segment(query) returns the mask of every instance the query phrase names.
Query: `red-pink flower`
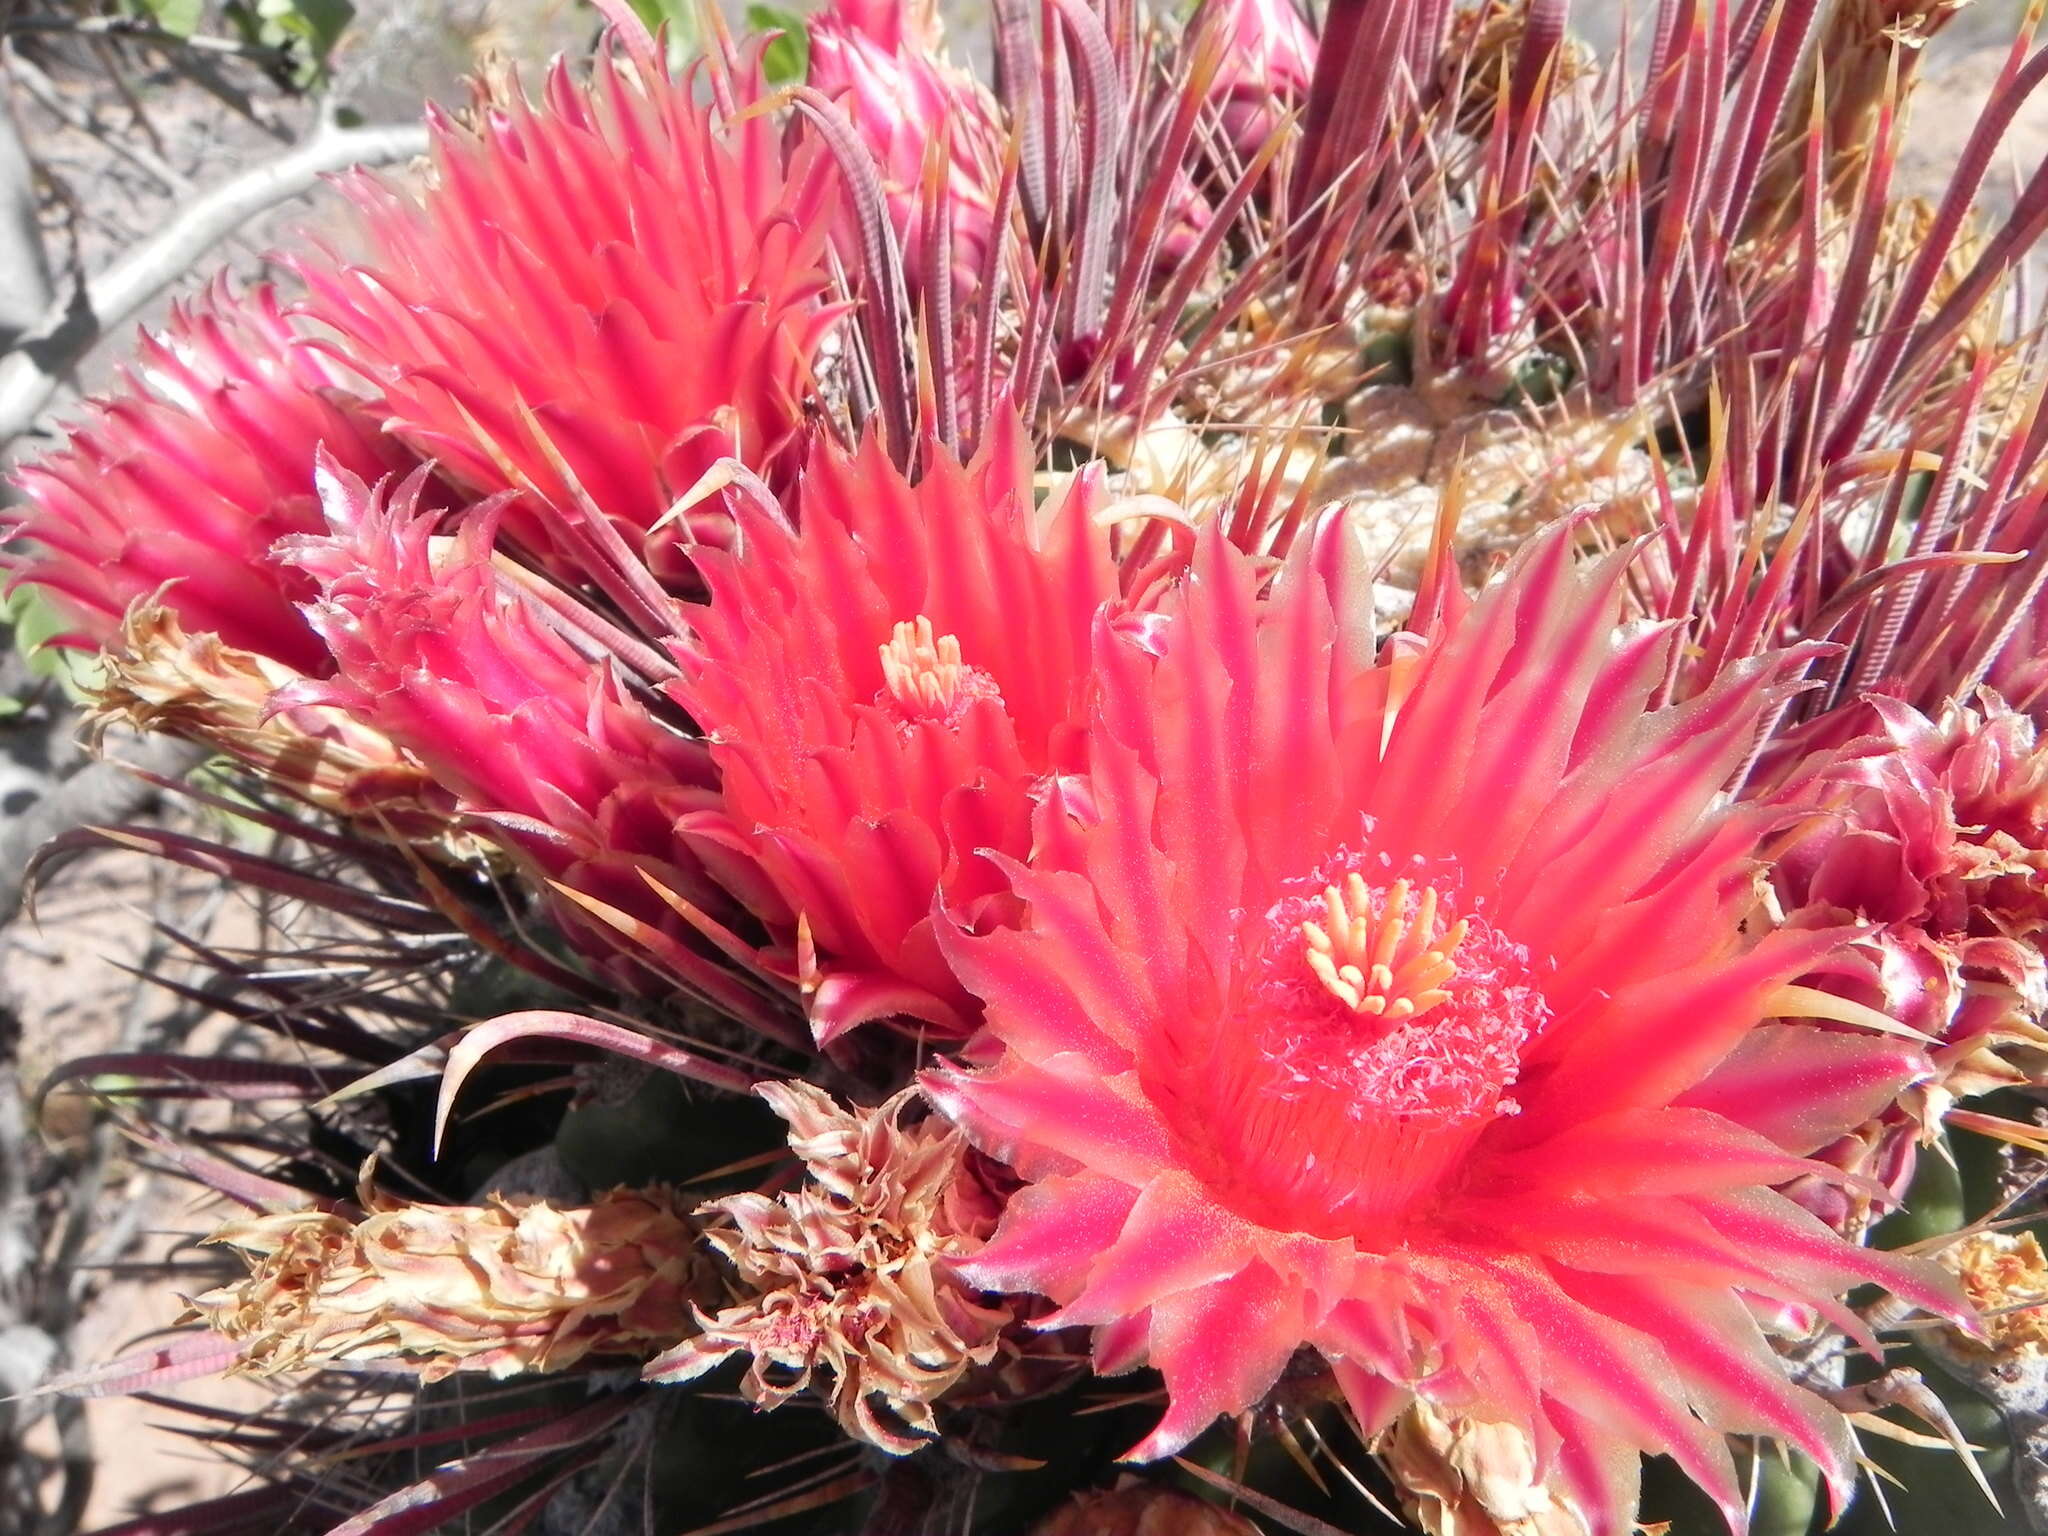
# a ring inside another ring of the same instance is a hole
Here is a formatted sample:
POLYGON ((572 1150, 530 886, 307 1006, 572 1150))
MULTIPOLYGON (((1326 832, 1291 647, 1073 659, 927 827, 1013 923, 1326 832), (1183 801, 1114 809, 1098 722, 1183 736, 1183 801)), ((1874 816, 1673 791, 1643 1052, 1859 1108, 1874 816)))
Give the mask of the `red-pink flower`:
POLYGON ((314 453, 322 444, 350 472, 373 478, 417 462, 381 435, 376 420, 346 390, 344 371, 299 341, 267 286, 236 299, 221 285, 196 302, 175 309, 162 333, 141 337, 139 362, 125 373, 121 390, 93 402, 64 447, 15 472, 28 508, 11 530, 29 546, 14 564, 15 579, 40 586, 73 624, 80 640, 99 645, 117 643, 129 605, 164 588, 164 603, 187 632, 215 634, 226 644, 313 674, 328 669, 324 649, 293 606, 311 585, 281 568, 270 553, 278 537, 322 527, 314 486, 314 453))
POLYGON ((814 355, 838 311, 822 301, 831 181, 814 153, 786 165, 779 125, 767 114, 733 123, 733 94, 748 82, 702 72, 671 80, 644 32, 599 56, 586 85, 558 63, 536 104, 508 77, 487 83, 469 115, 430 117, 432 180, 418 196, 363 173, 342 183, 361 211, 367 255, 360 263, 302 262, 308 312, 336 330, 341 350, 383 389, 393 428, 474 492, 520 491, 506 528, 534 548, 572 556, 584 539, 573 527, 608 517, 661 573, 677 563, 673 537, 648 532, 715 459, 734 454, 758 469, 780 460, 802 437, 814 355))
POLYGON ((1356 628, 1344 523, 1333 517, 1301 545, 1263 602, 1249 561, 1207 531, 1154 667, 1133 666, 1120 637, 1102 639, 1102 688, 1085 777, 1041 823, 1036 867, 1009 866, 1022 921, 981 936, 950 933, 945 948, 1006 1052, 992 1068, 935 1073, 935 1100, 1025 1179, 990 1247, 962 1267, 974 1284, 1046 1294, 1063 1305, 1045 1326, 1093 1325, 1098 1371, 1157 1366, 1169 1406, 1136 1457, 1168 1455, 1218 1417, 1254 1406, 1304 1345, 1329 1360, 1369 1432, 1416 1395, 1449 1415, 1513 1425, 1599 1534, 1631 1529, 1640 1453, 1671 1453, 1739 1526, 1744 1510, 1725 1434, 1774 1434, 1818 1460, 1839 1495, 1854 1477, 1845 1421, 1786 1375, 1758 1320, 1809 1307, 1868 1337, 1835 1296, 1873 1278, 1924 1306, 1950 1308, 1954 1294, 1923 1262, 1855 1248, 1770 1187, 1816 1168, 1807 1155, 1895 1092, 1925 1061, 1893 1038, 1770 1024, 1772 993, 1837 941, 1833 934, 1747 939, 1754 849, 1767 814, 1716 798, 1798 658, 1778 658, 1677 709, 1647 710, 1677 635, 1613 629, 1626 555, 1575 570, 1568 530, 1542 539, 1463 618, 1373 657, 1356 628))
POLYGON ((812 18, 813 24, 828 19, 836 28, 858 34, 884 50, 897 51, 909 48, 932 52, 940 45, 941 25, 935 0, 831 0, 812 18))
MULTIPOLYGON (((1820 753, 1771 799, 1801 817, 1801 826, 1772 861, 1771 884, 1781 926, 1796 930, 1858 925, 1854 938, 1836 948, 1803 982, 1860 1006, 1874 1007, 1935 1039, 1932 1076, 1827 1152, 1828 1158, 1902 1192, 1914 1174, 1916 1137, 1939 1122, 1957 1100, 2028 1082, 2048 1064, 2048 970, 2040 950, 2048 931, 2048 756, 2033 722, 1987 692, 1976 707, 1954 705, 1934 720, 1898 700, 1873 695, 1868 702, 1877 730, 1837 750, 1820 753)), ((1840 1225, 1859 1211, 1853 1192, 1821 1184, 1800 1191, 1816 1211, 1840 1225)))
POLYGON ((1207 0, 1193 23, 1217 27, 1222 53, 1211 93, 1218 109, 1222 136, 1241 164, 1249 162, 1280 125, 1285 113, 1305 100, 1319 50, 1316 35, 1293 0, 1207 0))
POLYGON ((936 29, 900 15, 866 16, 866 6, 830 5, 810 23, 809 84, 840 103, 879 168, 891 218, 912 289, 920 288, 934 213, 925 185, 926 159, 935 140, 944 139, 948 162, 943 189, 954 301, 964 304, 980 279, 992 238, 1004 136, 995 101, 973 76, 949 63, 938 51, 936 29))
POLYGON ((722 810, 692 819, 689 829, 755 861, 773 889, 773 905, 759 908, 773 929, 797 935, 814 1028, 822 1041, 871 1018, 903 1014, 955 1036, 969 1030, 979 1012, 937 947, 933 897, 971 925, 999 920, 1009 904, 1003 875, 984 849, 1017 857, 1029 852, 1032 800, 1044 775, 1076 766, 1089 680, 1089 629, 1117 586, 1104 532, 1091 521, 1101 496, 1095 471, 1037 508, 1021 429, 1012 419, 966 467, 940 449, 913 485, 870 437, 853 453, 822 443, 807 463, 792 526, 773 504, 737 496, 735 548, 697 557, 712 601, 692 613, 693 638, 678 652, 684 675, 668 691, 707 735, 722 779, 722 810))
MULTIPOLYGON (((679 826, 717 803, 716 777, 703 744, 655 718, 614 663, 593 661, 549 618, 528 577, 494 557, 495 511, 473 508, 448 538, 436 535, 440 517, 418 505, 420 477, 374 490, 328 463, 320 483, 331 532, 288 540, 284 551, 318 586, 306 615, 335 658, 338 676, 286 692, 284 702, 335 705, 382 732, 419 760, 465 818, 518 854, 535 874, 648 925, 655 943, 630 944, 571 900, 559 912, 574 935, 603 960, 623 952, 657 972, 685 962, 681 979, 700 986, 714 972, 686 965, 694 930, 650 887, 649 879, 715 917, 732 905, 705 870, 679 826)), ((721 999, 745 998, 744 991, 713 979, 721 999)), ((646 978, 630 964, 618 968, 628 983, 646 978)))

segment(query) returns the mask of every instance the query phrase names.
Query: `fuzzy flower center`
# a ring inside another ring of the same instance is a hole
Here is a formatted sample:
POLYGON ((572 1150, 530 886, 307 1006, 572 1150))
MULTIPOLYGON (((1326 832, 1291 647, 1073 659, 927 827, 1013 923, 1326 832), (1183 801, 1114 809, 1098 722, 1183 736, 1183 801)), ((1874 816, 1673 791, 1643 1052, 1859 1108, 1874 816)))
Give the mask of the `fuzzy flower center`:
POLYGON ((952 723, 973 699, 998 696, 993 679, 985 672, 965 663, 957 636, 937 633, 931 620, 922 614, 894 625, 891 639, 879 648, 884 684, 881 700, 906 724, 922 722, 952 723))
POLYGON ((1401 1228, 1457 1179, 1464 1156, 1499 1117, 1517 1111, 1510 1092, 1520 1073, 1523 1050, 1551 1019, 1536 958, 1462 895, 1462 874, 1445 861, 1397 874, 1377 855, 1341 849, 1246 927, 1232 999, 1210 1030, 1181 1036, 1148 1069, 1179 1138, 1220 1199, 1265 1225, 1356 1240, 1368 1248, 1398 1242, 1401 1228))

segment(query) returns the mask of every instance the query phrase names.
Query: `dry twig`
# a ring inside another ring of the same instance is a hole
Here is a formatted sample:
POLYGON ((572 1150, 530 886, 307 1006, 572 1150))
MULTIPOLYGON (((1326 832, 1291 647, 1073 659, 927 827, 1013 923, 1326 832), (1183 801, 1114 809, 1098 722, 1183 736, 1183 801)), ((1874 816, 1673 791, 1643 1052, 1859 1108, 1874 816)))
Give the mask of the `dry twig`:
POLYGON ((227 181, 190 204, 158 234, 61 298, 16 350, 0 362, 0 445, 24 435, 62 382, 101 337, 133 317, 152 298, 187 272, 204 254, 255 215, 313 189, 322 177, 353 165, 379 165, 409 159, 425 151, 425 128, 415 125, 350 128, 325 125, 303 145, 227 181))

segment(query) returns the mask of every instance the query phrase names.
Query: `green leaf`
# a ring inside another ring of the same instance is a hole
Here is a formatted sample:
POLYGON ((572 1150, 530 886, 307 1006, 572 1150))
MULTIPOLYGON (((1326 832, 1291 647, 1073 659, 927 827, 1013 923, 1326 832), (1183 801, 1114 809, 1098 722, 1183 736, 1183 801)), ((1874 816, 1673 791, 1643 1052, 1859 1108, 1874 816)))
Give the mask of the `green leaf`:
POLYGON ((772 85, 799 83, 807 78, 809 54, 808 31, 803 17, 771 5, 750 4, 745 13, 748 26, 758 32, 778 32, 782 34, 763 52, 762 65, 766 82, 772 85))
POLYGON ((179 38, 189 38, 196 32, 203 17, 203 0, 138 0, 139 9, 161 30, 179 38))
POLYGON ((225 0, 222 10, 222 19, 232 28, 237 40, 246 46, 255 47, 268 46, 265 41, 266 26, 243 0, 225 0))
POLYGON ((699 19, 699 0, 628 0, 636 15, 652 31, 659 33, 666 27, 667 53, 671 68, 677 68, 702 53, 699 19))
POLYGON ((311 86, 326 75, 330 56, 357 12, 350 0, 257 0, 255 11, 263 24, 264 40, 275 47, 295 42, 303 47, 303 56, 296 70, 300 87, 311 86))
POLYGON ((93 654, 49 643, 75 628, 32 584, 22 584, 0 599, 0 619, 12 629, 14 647, 22 654, 32 675, 55 680, 75 701, 81 701, 95 689, 99 666, 93 654))

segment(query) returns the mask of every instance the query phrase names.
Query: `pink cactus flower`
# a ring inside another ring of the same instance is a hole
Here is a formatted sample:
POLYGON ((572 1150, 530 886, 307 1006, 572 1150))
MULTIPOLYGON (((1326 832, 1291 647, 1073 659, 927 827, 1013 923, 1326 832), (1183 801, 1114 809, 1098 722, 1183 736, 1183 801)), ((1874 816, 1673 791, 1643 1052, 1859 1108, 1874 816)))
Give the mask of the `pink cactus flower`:
POLYGON ((913 291, 921 287, 932 213, 925 188, 926 158, 934 141, 945 142, 948 160, 944 189, 954 302, 964 305, 980 280, 992 241, 1004 137, 998 106, 985 88, 937 51, 937 29, 891 5, 875 16, 867 6, 830 6, 810 25, 809 84, 841 104, 880 169, 892 223, 913 291))
MULTIPOLYGON (((1804 980, 1808 985, 1887 1014, 1934 1038, 1933 1074, 1826 1155, 1902 1194, 1915 1169, 1915 1141, 1961 1099, 2036 1080, 2048 1067, 2048 969, 2040 949, 2048 930, 2048 755, 2033 721, 1987 691, 1976 707, 1955 705, 1933 720, 1894 698, 1870 698, 1878 730, 1806 767, 1775 799, 1803 818, 1771 866, 1772 890, 1783 927, 1799 931, 1859 924, 1859 932, 1804 980)), ((1830 1221, 1846 1223, 1859 1207, 1843 1188, 1803 1185, 1801 1196, 1830 1221)))
POLYGON ((1775 1307, 1810 1306, 1866 1341, 1868 1330, 1833 1298, 1871 1279, 1928 1308, 1958 1311, 1958 1292, 1923 1261, 1856 1248, 1771 1187, 1818 1168, 1808 1156, 1926 1067, 1917 1049, 1893 1037, 1772 1024, 1773 994, 1838 942, 1836 933, 1747 937, 1756 846, 1769 815, 1717 795, 1801 657, 1779 656, 1677 709, 1647 710, 1676 635, 1614 631, 1626 554, 1575 570, 1569 530, 1537 540, 1469 613, 1374 654, 1349 617, 1370 608, 1347 588, 1346 528, 1334 516, 1298 548, 1263 601, 1252 562, 1207 530, 1153 666, 1134 665, 1126 639, 1101 636, 1103 682, 1085 776, 1041 817, 1035 866, 1008 866, 1022 921, 983 935, 947 930, 945 948, 1006 1051, 993 1066, 932 1073, 934 1100, 1025 1180, 989 1246, 962 1266, 973 1283, 1060 1302, 1045 1326, 1092 1325, 1099 1373, 1148 1362, 1164 1374, 1167 1411, 1132 1457, 1171 1455, 1219 1417, 1256 1406, 1304 1346, 1327 1359, 1369 1434, 1417 1398, 1447 1416, 1509 1425, 1528 1440, 1536 1471, 1608 1534, 1632 1529, 1640 1453, 1670 1453, 1740 1528, 1745 1508, 1726 1433, 1775 1435, 1820 1462, 1839 1502, 1854 1484, 1854 1457, 1843 1417, 1788 1377, 1758 1322, 1775 1307))
POLYGON ((690 927, 655 893, 650 880, 714 916, 732 905, 707 874, 680 826, 717 803, 716 776, 703 745, 654 717, 613 663, 592 661, 552 623, 511 566, 493 557, 494 509, 471 511, 451 538, 435 536, 439 518, 418 505, 419 478, 373 490, 329 462, 320 475, 330 532, 287 540, 283 553, 318 586, 305 612, 339 665, 335 679, 286 691, 280 703, 334 705, 384 733, 419 760, 469 823, 487 830, 541 878, 571 892, 559 915, 601 961, 629 955, 622 974, 631 982, 635 961, 672 963, 692 937, 690 927), (623 943, 616 926, 592 925, 580 896, 638 920, 657 936, 656 945, 623 943))
POLYGON ((362 213, 364 260, 301 262, 309 313, 338 333, 340 349, 382 388, 394 429, 475 493, 520 492, 505 518, 508 533, 541 553, 580 548, 578 526, 607 517, 662 575, 677 573, 675 539, 650 533, 673 502, 716 460, 732 454, 761 469, 800 447, 814 354, 839 312, 822 301, 831 181, 815 154, 786 165, 779 128, 767 115, 730 123, 736 80, 671 79, 646 35, 624 35, 580 84, 559 64, 535 103, 508 77, 486 83, 471 114, 430 118, 432 179, 418 196, 363 173, 342 183, 362 213))
POLYGON ((966 467, 941 451, 913 486, 871 438, 852 453, 821 443, 804 471, 794 524, 740 497, 735 549, 699 556, 712 601, 694 612, 671 695, 707 735, 722 779, 722 809, 691 820, 691 830, 755 861, 775 893, 769 925, 796 936, 814 1032, 825 1042, 864 1021, 899 1014, 956 1037, 972 1028, 979 1010, 937 947, 933 895, 970 926, 999 921, 1010 906, 1001 862, 1030 852, 1030 813, 1045 776, 1078 766, 1088 684, 1090 630, 1118 587, 1105 532, 1090 521, 1102 498, 1098 471, 1036 509, 1022 431, 1013 418, 966 467))
POLYGON ((282 535, 316 531, 323 525, 314 489, 314 453, 322 444, 344 470, 373 479, 418 462, 381 434, 376 418, 348 393, 346 371, 299 341, 270 288, 258 288, 237 299, 223 285, 174 312, 162 333, 142 336, 139 359, 116 392, 93 402, 63 448, 16 472, 15 480, 29 506, 10 530, 29 547, 13 564, 14 580, 36 584, 64 612, 82 645, 118 644, 130 605, 163 591, 163 604, 183 628, 309 674, 330 670, 324 648, 294 606, 312 587, 272 559, 271 548, 282 535))
POLYGON ((1304 102, 1314 71, 1318 47, 1316 35, 1293 0, 1206 0, 1193 25, 1214 25, 1220 33, 1221 61, 1211 91, 1218 111, 1222 136, 1241 165, 1250 161, 1281 124, 1285 113, 1304 102))
POLYGON ((830 0, 813 15, 812 26, 825 25, 836 31, 858 35, 883 50, 898 52, 913 49, 931 53, 940 46, 941 24, 935 0, 830 0))

